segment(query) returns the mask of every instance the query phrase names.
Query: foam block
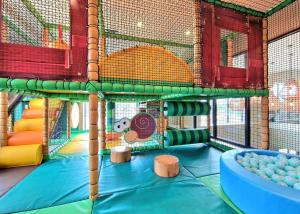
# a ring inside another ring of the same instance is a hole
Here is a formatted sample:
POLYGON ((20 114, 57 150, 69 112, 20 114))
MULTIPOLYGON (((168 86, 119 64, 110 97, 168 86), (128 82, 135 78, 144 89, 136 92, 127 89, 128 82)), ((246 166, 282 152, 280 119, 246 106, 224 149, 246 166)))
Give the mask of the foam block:
POLYGON ((8 146, 29 145, 30 144, 42 144, 42 138, 43 140, 42 132, 32 131, 25 131, 23 132, 18 132, 11 136, 8 140, 8 146))
POLYGON ((29 104, 29 108, 32 109, 41 109, 43 106, 43 99, 34 99, 30 101, 29 104))
POLYGON ((29 131, 42 131, 43 129, 43 120, 42 118, 40 119, 22 119, 16 122, 14 126, 14 132, 29 131))
POLYGON ((23 117, 23 119, 27 119, 42 118, 43 117, 43 113, 42 109, 25 109, 23 113, 22 119, 23 117))
POLYGON ((42 145, 38 144, 33 144, 31 145, 10 146, 7 146, 0 148, 0 168, 7 168, 25 166, 36 165, 40 164, 43 158, 42 151, 42 145))

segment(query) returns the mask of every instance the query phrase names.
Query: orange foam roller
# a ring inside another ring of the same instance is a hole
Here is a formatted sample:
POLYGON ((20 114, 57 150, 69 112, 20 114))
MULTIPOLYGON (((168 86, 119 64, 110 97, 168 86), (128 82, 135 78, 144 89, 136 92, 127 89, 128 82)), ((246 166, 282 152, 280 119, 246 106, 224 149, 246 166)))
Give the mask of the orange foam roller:
POLYGON ((22 119, 23 117, 23 119, 27 119, 42 118, 43 117, 43 113, 42 109, 25 109, 23 113, 22 119))
POLYGON ((8 140, 8 146, 26 145, 33 144, 42 144, 42 138, 43 140, 42 132, 32 131, 26 131, 22 132, 19 132, 12 135, 8 140))

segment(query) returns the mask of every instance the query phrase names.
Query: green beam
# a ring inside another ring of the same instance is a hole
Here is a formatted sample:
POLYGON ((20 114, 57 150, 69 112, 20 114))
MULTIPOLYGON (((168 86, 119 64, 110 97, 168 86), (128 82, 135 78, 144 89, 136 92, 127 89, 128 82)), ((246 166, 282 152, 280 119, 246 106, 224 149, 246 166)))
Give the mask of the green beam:
POLYGON ((6 16, 2 15, 2 19, 5 24, 7 24, 10 29, 11 29, 24 39, 24 40, 32 45, 38 45, 37 41, 36 41, 32 39, 21 29, 15 24, 6 16))
POLYGON ((193 45, 188 44, 184 44, 170 41, 165 40, 161 40, 145 38, 133 36, 120 34, 112 32, 105 32, 105 36, 108 38, 120 39, 123 40, 132 41, 141 42, 158 45, 161 46, 170 46, 186 48, 193 48, 193 45))
POLYGON ((190 87, 159 86, 155 85, 124 84, 116 83, 102 82, 102 83, 94 81, 84 82, 75 82, 43 80, 27 79, 18 79, 0 78, 0 90, 28 90, 32 91, 41 90, 51 90, 54 94, 56 90, 76 91, 70 94, 77 94, 78 91, 85 91, 91 93, 101 92, 104 93, 110 93, 125 94, 133 96, 136 95, 151 95, 162 96, 162 99, 172 98, 176 98, 173 96, 182 97, 194 96, 205 97, 214 96, 235 97, 268 96, 268 90, 242 89, 232 89, 212 88, 190 87))
POLYGON ((266 13, 265 17, 268 17, 275 13, 291 4, 297 0, 285 0, 270 10, 266 13))
POLYGON ((240 12, 248 14, 253 16, 260 17, 264 17, 265 15, 265 13, 249 8, 238 5, 231 3, 225 2, 218 0, 207 0, 208 3, 214 4, 221 7, 226 8, 232 9, 237 11, 240 12))

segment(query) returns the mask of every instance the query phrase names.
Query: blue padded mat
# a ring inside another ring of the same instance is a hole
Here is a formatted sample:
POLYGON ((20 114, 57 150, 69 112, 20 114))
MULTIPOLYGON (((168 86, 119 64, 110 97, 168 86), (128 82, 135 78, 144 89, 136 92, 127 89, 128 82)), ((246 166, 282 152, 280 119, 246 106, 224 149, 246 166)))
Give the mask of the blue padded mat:
POLYGON ((142 188, 155 185, 159 185, 163 184, 173 182, 181 181, 194 178, 192 174, 183 167, 180 167, 180 172, 178 176, 174 178, 161 178, 156 175, 153 170, 154 166, 154 160, 155 156, 162 154, 167 154, 162 150, 156 150, 158 151, 145 152, 141 152, 133 156, 132 157, 130 162, 123 163, 119 164, 112 164, 110 160, 109 156, 105 156, 102 163, 99 179, 99 189, 100 195, 104 195, 117 192, 129 190, 137 188, 142 188))
POLYGON ((37 209, 57 205, 68 203, 81 200, 88 198, 89 190, 88 183, 89 185, 88 159, 87 155, 83 157, 78 157, 49 161, 40 166, 36 169, 18 184, 3 196, 0 199, 0 213, 9 213, 37 209))
POLYGON ((219 160, 222 153, 220 151, 208 146, 204 144, 199 144, 195 145, 189 145, 173 147, 167 148, 169 149, 135 153, 130 162, 119 164, 111 164, 109 156, 104 156, 99 178, 99 191, 101 195, 111 194, 109 193, 117 192, 150 186, 162 184, 166 182, 175 182, 213 174, 219 173, 219 160), (155 175, 153 171, 154 159, 156 156, 162 154, 169 154, 177 156, 180 161, 180 173, 177 177, 169 179, 162 179, 155 175))
POLYGON ((212 147, 208 146, 205 144, 194 144, 190 145, 187 145, 167 148, 170 154, 178 157, 182 165, 197 178, 199 177, 206 176, 219 173, 220 171, 220 160, 222 153, 222 152, 212 147))
POLYGON ((235 211, 231 208, 222 200, 211 192, 198 181, 194 179, 184 181, 161 185, 115 193, 101 197, 95 201, 93 209, 93 214, 113 214, 117 213, 128 214, 169 214, 184 214, 182 213, 190 214, 226 214, 235 213, 235 211))

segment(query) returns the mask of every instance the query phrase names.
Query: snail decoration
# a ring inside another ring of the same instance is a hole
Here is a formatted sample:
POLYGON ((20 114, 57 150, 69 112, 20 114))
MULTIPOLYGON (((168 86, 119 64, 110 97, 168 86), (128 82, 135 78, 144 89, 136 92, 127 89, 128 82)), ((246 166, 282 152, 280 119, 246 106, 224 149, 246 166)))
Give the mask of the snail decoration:
POLYGON ((127 118, 123 118, 115 123, 114 126, 114 131, 118 132, 119 133, 124 133, 124 138, 127 143, 144 142, 149 141, 151 137, 154 133, 156 128, 156 124, 155 120, 150 114, 146 113, 140 113, 136 115, 131 119, 131 120, 127 118))

